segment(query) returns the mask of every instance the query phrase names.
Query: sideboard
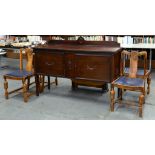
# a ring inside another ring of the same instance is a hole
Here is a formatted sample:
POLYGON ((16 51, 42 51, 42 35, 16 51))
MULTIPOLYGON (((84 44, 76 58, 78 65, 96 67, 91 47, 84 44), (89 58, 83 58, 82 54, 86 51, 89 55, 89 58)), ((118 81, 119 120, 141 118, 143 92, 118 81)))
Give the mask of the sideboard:
POLYGON ((54 41, 49 43, 46 45, 38 46, 33 48, 34 52, 34 67, 36 82, 36 95, 39 96, 39 75, 44 75, 56 77, 67 78, 71 79, 72 83, 72 87, 73 89, 77 87, 77 85, 82 85, 98 87, 105 87, 106 84, 111 82, 119 76, 120 70, 120 60, 121 48, 117 45, 111 42, 94 43, 88 42, 84 43, 70 42, 58 42, 54 41))

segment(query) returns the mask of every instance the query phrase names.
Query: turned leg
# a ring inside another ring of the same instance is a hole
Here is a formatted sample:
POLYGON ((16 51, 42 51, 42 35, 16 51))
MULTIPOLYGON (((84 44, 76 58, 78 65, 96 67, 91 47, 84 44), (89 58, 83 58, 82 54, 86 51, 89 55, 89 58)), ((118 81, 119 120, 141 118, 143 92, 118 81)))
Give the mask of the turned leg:
POLYGON ((147 89, 147 94, 151 93, 150 92, 150 88, 151 78, 149 74, 149 77, 147 79, 147 86, 148 84, 147 89))
POLYGON ((110 107, 112 113, 114 110, 115 99, 115 95, 114 86, 113 85, 111 86, 110 97, 111 100, 110 107))
POLYGON ((27 80, 27 90, 29 90, 30 82, 30 76, 27 80))
POLYGON ((8 99, 8 82, 5 76, 4 78, 4 84, 5 94, 5 98, 8 99))
POLYGON ((23 92, 24 102, 27 102, 28 100, 27 88, 26 79, 24 79, 22 80, 23 88, 23 92))
POLYGON ((44 90, 45 78, 45 76, 41 76, 41 92, 45 91, 44 90))
POLYGON ((142 117, 143 109, 144 97, 144 95, 142 93, 139 97, 139 117, 142 117))
POLYGON ((56 76, 55 81, 57 87, 58 84, 58 80, 56 76))
POLYGON ((44 91, 44 82, 45 76, 40 75, 39 80, 39 91, 40 93, 44 91))

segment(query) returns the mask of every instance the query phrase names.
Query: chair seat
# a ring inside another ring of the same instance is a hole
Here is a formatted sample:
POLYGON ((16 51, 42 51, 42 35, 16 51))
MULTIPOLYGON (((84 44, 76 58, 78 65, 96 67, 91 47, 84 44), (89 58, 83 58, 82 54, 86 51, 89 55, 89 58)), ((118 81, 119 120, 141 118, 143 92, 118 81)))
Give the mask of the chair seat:
POLYGON ((23 78, 28 76, 32 76, 33 74, 33 72, 31 72, 24 70, 17 70, 10 73, 4 75, 6 76, 10 76, 12 77, 23 78))
POLYGON ((124 77, 121 77, 114 82, 114 84, 122 85, 127 86, 142 87, 144 86, 144 80, 140 78, 131 78, 123 76, 124 77))
MULTIPOLYGON (((138 69, 137 71, 137 75, 142 76, 144 75, 144 69, 138 69)), ((129 68, 127 67, 124 69, 124 73, 129 74, 129 68)), ((149 72, 149 70, 146 70, 146 74, 150 73, 149 72)))

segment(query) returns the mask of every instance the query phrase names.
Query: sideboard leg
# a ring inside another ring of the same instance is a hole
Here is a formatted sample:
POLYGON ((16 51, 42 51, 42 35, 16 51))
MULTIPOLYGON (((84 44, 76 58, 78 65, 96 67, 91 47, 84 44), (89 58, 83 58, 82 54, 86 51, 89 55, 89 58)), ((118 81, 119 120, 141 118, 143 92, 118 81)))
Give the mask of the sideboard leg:
POLYGON ((40 85, 39 82, 39 75, 35 75, 35 79, 36 87, 36 96, 39 96, 40 85))
POLYGON ((74 90, 78 88, 78 85, 74 82, 72 80, 72 90, 74 90))
POLYGON ((108 83, 105 83, 104 85, 103 83, 102 92, 105 93, 109 91, 108 87, 108 83))
POLYGON ((50 76, 48 76, 48 88, 50 91, 50 76))

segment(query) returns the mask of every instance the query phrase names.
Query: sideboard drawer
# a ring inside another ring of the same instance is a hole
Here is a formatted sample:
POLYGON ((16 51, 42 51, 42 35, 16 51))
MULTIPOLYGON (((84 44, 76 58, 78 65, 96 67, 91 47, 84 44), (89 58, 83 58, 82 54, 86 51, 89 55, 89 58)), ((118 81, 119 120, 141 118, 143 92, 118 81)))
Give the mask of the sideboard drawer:
POLYGON ((80 79, 82 79, 95 80, 108 82, 109 81, 111 77, 110 78, 111 68, 111 62, 110 57, 106 56, 98 55, 92 55, 86 54, 88 55, 77 54, 76 57, 76 77, 80 79))
POLYGON ((47 73, 52 76, 64 76, 64 59, 63 54, 57 53, 49 53, 39 52, 41 53, 37 53, 36 56, 35 61, 37 62, 35 62, 37 66, 36 69, 38 70, 36 70, 38 73, 47 74, 47 73))

